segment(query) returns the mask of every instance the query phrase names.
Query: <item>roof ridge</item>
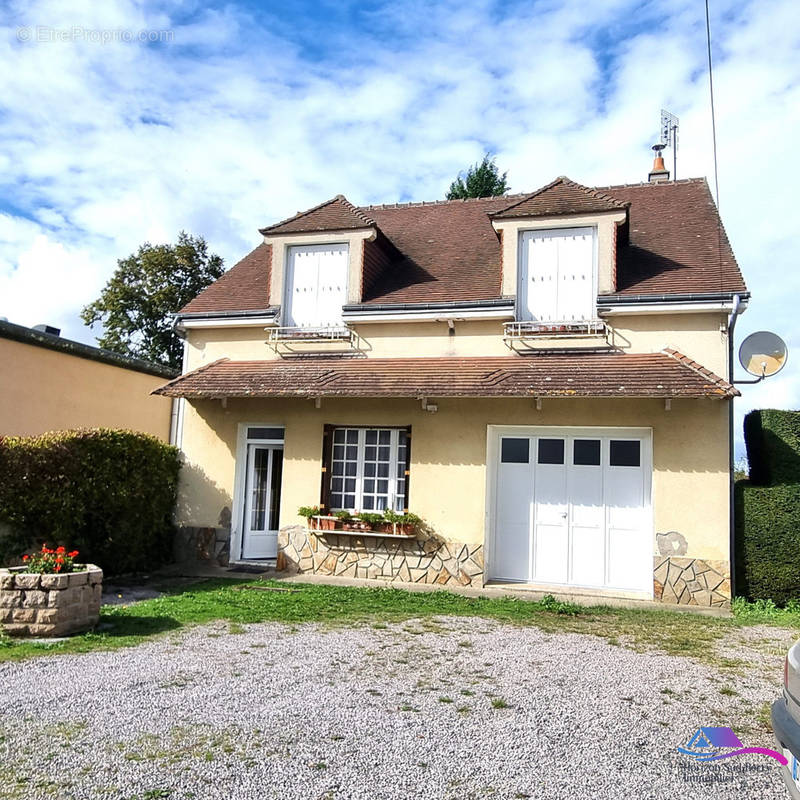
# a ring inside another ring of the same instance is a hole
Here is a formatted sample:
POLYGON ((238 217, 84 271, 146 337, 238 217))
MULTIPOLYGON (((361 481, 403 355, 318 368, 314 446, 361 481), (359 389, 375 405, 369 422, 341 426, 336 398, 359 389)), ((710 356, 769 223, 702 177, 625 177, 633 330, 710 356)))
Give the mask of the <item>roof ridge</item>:
POLYGON ((660 181, 656 182, 648 181, 644 181, 628 183, 616 184, 594 187, 596 191, 601 191, 626 188, 642 187, 646 186, 651 187, 659 186, 658 187, 670 186, 680 184, 707 183, 707 177, 696 177, 692 178, 685 178, 666 181, 660 181))
POLYGON ((493 195, 493 196, 474 198, 464 198, 448 200, 430 200, 399 202, 392 203, 372 204, 360 207, 363 210, 389 210, 397 208, 419 207, 426 206, 436 206, 452 204, 460 204, 482 202, 498 200, 506 198, 513 199, 519 197, 523 198, 527 196, 527 193, 514 193, 516 194, 493 195))
POLYGON ((729 396, 739 396, 740 392, 729 382, 715 373, 674 348, 664 347, 661 352, 679 363, 686 368, 694 372, 720 388, 729 396))
POLYGON ((345 207, 359 219, 369 225, 375 225, 376 223, 365 215, 359 208, 350 203, 343 194, 338 194, 333 197, 315 206, 271 225, 259 229, 259 232, 263 235, 284 225, 310 215, 329 205, 338 202, 342 203, 345 207))
POLYGON ((619 200, 609 195, 604 194, 597 189, 580 184, 565 175, 562 175, 544 186, 529 194, 521 200, 499 211, 492 214, 492 216, 500 216, 507 213, 511 210, 543 194, 556 186, 560 183, 576 189, 590 197, 603 201, 622 209, 627 208, 630 204, 619 200))

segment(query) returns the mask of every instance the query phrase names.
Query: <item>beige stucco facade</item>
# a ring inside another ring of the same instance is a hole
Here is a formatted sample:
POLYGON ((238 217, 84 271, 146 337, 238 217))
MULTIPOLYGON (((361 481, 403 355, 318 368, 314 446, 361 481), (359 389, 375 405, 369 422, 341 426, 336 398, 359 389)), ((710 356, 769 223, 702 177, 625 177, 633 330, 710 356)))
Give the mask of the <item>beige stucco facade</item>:
POLYGON ((164 375, 151 374, 35 345, 0 337, 0 435, 35 435, 50 431, 89 427, 124 428, 151 434, 169 442, 172 408, 172 398, 150 395, 151 391, 165 382, 164 375))
POLYGON ((280 527, 301 524, 296 508, 319 502, 322 433, 324 424, 348 425, 413 426, 410 507, 447 541, 482 542, 486 533, 487 429, 490 425, 629 427, 652 428, 653 441, 653 511, 654 533, 678 531, 687 539, 689 557, 727 561, 728 502, 727 402, 709 399, 673 400, 669 411, 661 399, 544 399, 539 412, 531 399, 441 399, 435 415, 422 410, 418 402, 410 400, 323 399, 320 409, 310 400, 229 399, 223 408, 221 401, 205 400, 186 405, 182 446, 189 466, 182 483, 179 522, 184 525, 211 527, 233 506, 239 424, 281 425, 285 427, 284 470, 280 517, 280 527))

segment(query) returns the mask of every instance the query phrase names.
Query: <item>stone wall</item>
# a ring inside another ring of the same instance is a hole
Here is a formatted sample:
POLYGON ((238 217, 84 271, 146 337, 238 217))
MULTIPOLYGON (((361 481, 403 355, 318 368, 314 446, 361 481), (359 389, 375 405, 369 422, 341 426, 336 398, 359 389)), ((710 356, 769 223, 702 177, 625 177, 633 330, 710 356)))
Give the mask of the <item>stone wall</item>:
POLYGON ((731 599, 730 566, 728 562, 659 555, 654 557, 654 598, 665 603, 711 607, 728 607, 731 599))
POLYGON ((280 530, 278 538, 278 566, 303 572, 357 578, 363 578, 444 585, 482 585, 484 573, 483 545, 478 544, 469 545, 445 541, 432 536, 423 535, 419 538, 394 537, 384 538, 368 535, 344 535, 334 531, 311 533, 298 525, 280 530))
POLYGON ((86 565, 86 570, 65 574, 47 574, 23 573, 20 568, 0 569, 0 627, 9 635, 46 637, 67 635, 92 629, 98 624, 101 599, 103 571, 94 565, 86 565))

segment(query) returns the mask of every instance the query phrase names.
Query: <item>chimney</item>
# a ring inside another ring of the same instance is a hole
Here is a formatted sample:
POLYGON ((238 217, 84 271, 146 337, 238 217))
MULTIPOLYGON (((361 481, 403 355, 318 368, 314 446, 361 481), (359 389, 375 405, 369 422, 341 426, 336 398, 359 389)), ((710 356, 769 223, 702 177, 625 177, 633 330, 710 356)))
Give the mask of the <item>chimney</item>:
POLYGON ((666 145, 663 144, 656 144, 651 148, 655 153, 653 167, 648 176, 649 183, 657 183, 669 181, 670 173, 665 167, 662 152, 666 145))

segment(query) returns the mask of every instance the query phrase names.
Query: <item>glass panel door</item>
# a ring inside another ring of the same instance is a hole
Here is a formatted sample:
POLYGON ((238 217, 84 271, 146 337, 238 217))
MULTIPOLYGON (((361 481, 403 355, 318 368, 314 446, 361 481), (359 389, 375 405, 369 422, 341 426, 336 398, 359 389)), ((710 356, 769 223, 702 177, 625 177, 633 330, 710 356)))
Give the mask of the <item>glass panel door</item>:
POLYGON ((245 510, 244 515, 242 557, 246 559, 256 559, 275 558, 277 554, 277 540, 282 472, 283 451, 281 446, 253 444, 249 444, 247 454, 247 472, 245 486, 245 510))

